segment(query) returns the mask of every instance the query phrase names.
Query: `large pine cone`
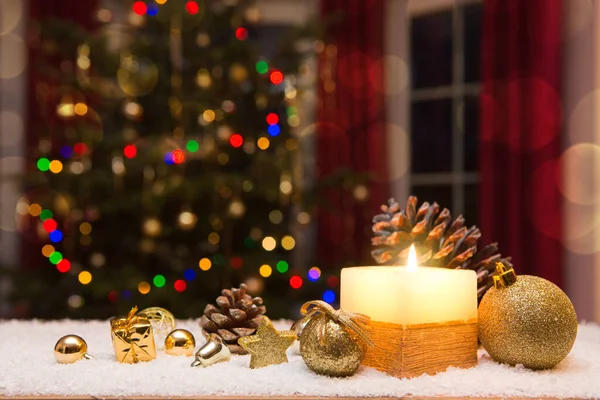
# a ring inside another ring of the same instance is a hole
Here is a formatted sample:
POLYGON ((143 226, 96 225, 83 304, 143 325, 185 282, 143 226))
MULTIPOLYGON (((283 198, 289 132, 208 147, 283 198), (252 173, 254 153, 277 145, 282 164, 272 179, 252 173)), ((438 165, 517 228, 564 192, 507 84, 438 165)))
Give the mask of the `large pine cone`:
POLYGON ((473 269, 477 274, 479 300, 493 284, 493 276, 496 262, 501 261, 507 266, 511 266, 510 257, 504 258, 498 253, 497 243, 490 244, 477 251, 477 242, 482 234, 476 226, 466 229, 464 218, 460 214, 453 222, 449 210, 445 208, 440 212, 440 206, 436 203, 430 204, 425 202, 417 209, 418 199, 414 196, 409 196, 405 210, 401 210, 398 202, 394 199, 390 199, 387 205, 382 205, 383 214, 376 215, 373 220, 373 233, 372 244, 377 248, 372 251, 373 258, 380 264, 397 265, 405 264, 410 245, 415 244, 420 264, 429 266, 462 269, 473 269))
POLYGON ((239 288, 226 289, 222 290, 222 295, 216 298, 216 302, 217 306, 209 304, 204 308, 204 313, 199 322, 204 336, 214 333, 221 337, 228 347, 231 352, 235 354, 247 354, 246 350, 237 344, 239 338, 254 334, 261 321, 263 315, 266 311, 262 298, 258 297, 253 298, 245 292, 247 288, 245 284, 241 284, 239 288))

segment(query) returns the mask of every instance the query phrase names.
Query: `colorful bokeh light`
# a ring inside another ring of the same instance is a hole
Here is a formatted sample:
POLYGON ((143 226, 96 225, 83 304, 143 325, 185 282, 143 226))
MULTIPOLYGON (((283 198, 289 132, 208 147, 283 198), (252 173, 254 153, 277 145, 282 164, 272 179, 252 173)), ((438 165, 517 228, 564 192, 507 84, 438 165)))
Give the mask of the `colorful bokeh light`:
POLYGON ((309 280, 313 282, 318 280, 320 278, 321 274, 321 270, 317 267, 312 267, 308 272, 308 274, 307 275, 309 280))
POLYGON ((199 149, 199 143, 195 140, 189 140, 186 145, 186 149, 190 152, 197 152, 199 149))
POLYGON ((153 277, 153 284, 158 288, 159 288, 163 287, 166 283, 166 280, 164 276, 159 274, 153 277))
POLYGON ((259 274, 263 277, 267 278, 267 277, 271 276, 272 272, 272 269, 270 265, 266 264, 263 264, 259 269, 259 274))
POLYGON ((295 275, 291 277, 289 282, 291 287, 294 289, 298 289, 303 285, 303 281, 301 277, 297 275, 295 275))
POLYGON ((324 292, 322 297, 323 301, 327 302, 328 303, 332 303, 335 301, 336 297, 335 292, 332 291, 332 290, 328 290, 324 292))
POLYGON ((269 67, 267 62, 263 60, 256 62, 256 71, 260 74, 264 74, 268 72, 269 67))
POLYGON ((43 209, 39 214, 40 220, 44 221, 48 219, 53 217, 53 215, 52 211, 47 209, 43 209))
POLYGON ((88 271, 83 270, 85 271, 81 271, 78 276, 78 279, 81 284, 85 285, 89 284, 92 280, 92 274, 88 271))
POLYGON ((50 163, 49 168, 51 172, 57 174, 61 172, 63 168, 63 165, 61 161, 57 160, 52 160, 50 163))
POLYGON ((57 243, 63 240, 63 236, 62 232, 58 230, 54 230, 49 234, 49 238, 51 242, 57 243))
POLYGON ((330 287, 334 288, 338 286, 339 284, 339 278, 336 276, 329 276, 327 280, 327 285, 330 287))
POLYGON ((133 3, 132 8, 133 12, 138 15, 144 15, 147 11, 147 7, 144 1, 137 1, 133 3))
POLYGON ((177 149, 172 152, 172 158, 174 163, 177 164, 182 164, 185 160, 185 156, 184 152, 180 149, 177 149))
POLYGON ((56 266, 58 271, 62 273, 65 273, 69 271, 71 267, 71 264, 69 260, 65 259, 63 259, 56 266))
POLYGON ((185 281, 180 279, 174 282, 174 289, 178 292, 182 292, 186 289, 187 285, 185 281))
POLYGON ((137 150, 136 146, 132 145, 128 145, 124 147, 124 151, 123 152, 125 156, 126 157, 130 159, 134 158, 137 154, 137 150))
POLYGON ((145 281, 138 283, 138 291, 142 294, 144 295, 149 293, 151 289, 151 287, 149 283, 145 281))
POLYGON ((273 70, 275 71, 272 71, 269 78, 271 82, 272 83, 277 85, 283 82, 283 75, 281 71, 277 70, 273 70))
POLYGON ((50 218, 51 219, 46 219, 43 223, 43 227, 45 231, 49 233, 57 229, 58 224, 57 223, 55 220, 50 218))
POLYGON ((204 271, 208 271, 212 266, 212 263, 210 259, 206 258, 202 258, 199 262, 199 268, 204 271))
POLYGON ((87 153, 88 151, 87 145, 85 143, 79 142, 73 146, 73 148, 74 152, 78 155, 83 155, 87 153))
POLYGON ((61 156, 62 156, 65 158, 70 158, 73 154, 73 149, 69 146, 66 145, 61 147, 60 152, 61 156))
POLYGON ((237 148, 241 147, 243 144, 243 137, 239 134, 236 133, 236 134, 231 135, 229 141, 232 147, 237 148))
POLYGON ((276 267, 277 271, 282 274, 287 272, 289 268, 289 264, 285 261, 283 260, 281 260, 277 262, 276 267))
POLYGON ((236 257, 238 256, 232 258, 230 262, 232 267, 236 269, 238 269, 242 267, 243 265, 243 259, 240 257, 236 257))
POLYGON ((239 40, 243 40, 247 39, 248 35, 248 30, 242 27, 240 27, 236 29, 235 34, 236 38, 239 40))
POLYGON ((189 281, 191 281, 195 279, 197 275, 195 270, 191 268, 189 268, 184 271, 184 278, 189 281))
POLYGON ((173 152, 169 152, 165 154, 163 158, 165 163, 168 165, 170 165, 174 164, 173 156, 173 152))
POLYGON ((45 172, 49 170, 50 166, 50 160, 46 158, 39 158, 37 162, 37 167, 40 171, 45 172))
POLYGON ((147 6, 147 10, 146 12, 148 16, 156 16, 158 13, 158 6, 154 3, 149 3, 147 6))
POLYGON ((279 118, 277 114, 275 113, 270 113, 266 116, 266 120, 269 125, 273 125, 278 123, 279 122, 279 118))
POLYGON ((62 254, 60 252, 56 251, 55 251, 49 256, 49 260, 52 264, 57 265, 63 258, 62 254))
POLYGON ((279 135, 280 133, 280 129, 279 125, 269 125, 269 127, 267 128, 268 134, 274 137, 279 135))
POLYGON ((194 1, 188 1, 185 6, 186 12, 190 14, 190 15, 194 15, 198 13, 199 12, 199 8, 198 4, 194 1))

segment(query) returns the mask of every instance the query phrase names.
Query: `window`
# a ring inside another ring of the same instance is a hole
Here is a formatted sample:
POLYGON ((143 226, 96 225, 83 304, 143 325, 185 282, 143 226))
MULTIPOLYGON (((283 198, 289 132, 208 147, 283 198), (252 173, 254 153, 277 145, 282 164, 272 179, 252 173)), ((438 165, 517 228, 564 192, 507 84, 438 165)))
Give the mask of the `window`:
POLYGON ((455 215, 464 214, 468 224, 477 224, 478 160, 479 104, 482 19, 483 4, 481 0, 432 1, 432 8, 422 7, 427 2, 421 2, 419 10, 411 10, 410 27, 410 54, 412 77, 410 108, 412 169, 411 174, 411 192, 419 197, 420 201, 436 201, 443 207, 449 208, 455 215))

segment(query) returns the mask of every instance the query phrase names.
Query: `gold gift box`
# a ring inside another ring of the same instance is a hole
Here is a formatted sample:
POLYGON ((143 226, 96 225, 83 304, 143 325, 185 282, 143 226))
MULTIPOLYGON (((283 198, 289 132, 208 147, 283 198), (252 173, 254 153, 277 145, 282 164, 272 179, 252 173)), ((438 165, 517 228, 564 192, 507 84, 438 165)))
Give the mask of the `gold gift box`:
POLYGON ((115 318, 110 320, 111 326, 111 336, 117 361, 124 363, 136 363, 139 361, 150 361, 156 358, 156 351, 153 332, 151 324, 147 317, 143 314, 136 315, 138 308, 134 306, 126 318, 115 318))

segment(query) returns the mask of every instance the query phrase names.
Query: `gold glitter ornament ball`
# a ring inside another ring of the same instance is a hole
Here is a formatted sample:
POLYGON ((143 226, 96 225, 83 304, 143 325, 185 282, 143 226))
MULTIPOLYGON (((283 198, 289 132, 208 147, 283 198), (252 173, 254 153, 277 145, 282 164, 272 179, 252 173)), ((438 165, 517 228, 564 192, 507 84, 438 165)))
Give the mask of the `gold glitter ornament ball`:
POLYGON ((354 333, 334 320, 323 315, 309 320, 303 329, 300 338, 300 353, 307 366, 315 373, 335 377, 343 377, 353 375, 358 369, 365 355, 366 350, 365 346, 354 333))
POLYGON ((478 314, 479 322, 479 337, 483 346, 495 361, 512 365, 521 364, 528 368, 537 370, 552 368, 567 356, 575 341, 578 327, 576 314, 573 305, 565 293, 556 285, 540 277, 524 275, 516 276, 512 270, 499 263, 497 267, 498 275, 495 279, 495 287, 490 288, 484 296, 479 306, 478 314))
POLYGON ((144 314, 148 319, 152 326, 155 338, 155 343, 159 349, 162 347, 168 334, 173 331, 176 325, 176 321, 174 315, 169 311, 160 307, 149 307, 139 312, 140 314, 144 314))

